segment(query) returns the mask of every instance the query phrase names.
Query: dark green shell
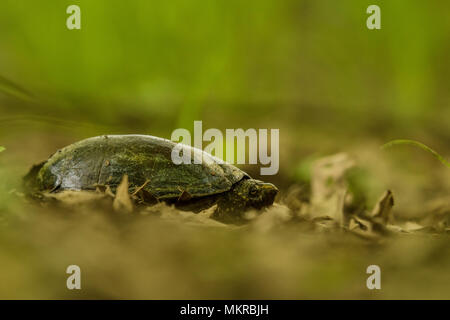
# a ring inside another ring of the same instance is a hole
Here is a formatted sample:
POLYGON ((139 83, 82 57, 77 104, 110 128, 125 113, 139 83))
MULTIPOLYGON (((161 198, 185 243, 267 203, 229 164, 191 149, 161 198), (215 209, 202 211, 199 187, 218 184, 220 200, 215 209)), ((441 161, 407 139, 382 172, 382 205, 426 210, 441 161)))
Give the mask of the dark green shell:
POLYGON ((158 199, 166 199, 179 198, 184 190, 194 198, 226 192, 236 183, 248 175, 245 172, 210 155, 200 150, 192 148, 195 156, 202 155, 211 161, 205 161, 201 164, 193 164, 193 158, 190 164, 174 164, 171 158, 171 153, 176 143, 162 138, 144 135, 110 135, 91 138, 70 145, 58 151, 45 162, 38 172, 36 178, 37 186, 41 191, 60 190, 87 190, 94 189, 98 185, 109 185, 114 190, 118 185, 125 174, 129 177, 130 191, 148 182, 143 188, 158 199))

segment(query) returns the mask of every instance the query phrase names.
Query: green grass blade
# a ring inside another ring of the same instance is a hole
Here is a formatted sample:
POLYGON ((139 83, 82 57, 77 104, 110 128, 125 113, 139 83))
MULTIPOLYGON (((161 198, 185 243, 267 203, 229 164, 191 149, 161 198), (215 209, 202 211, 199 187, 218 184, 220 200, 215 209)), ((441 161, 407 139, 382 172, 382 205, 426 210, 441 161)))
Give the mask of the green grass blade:
POLYGON ((32 101, 33 99, 32 95, 29 92, 13 82, 5 78, 0 75, 0 92, 7 94, 14 97, 28 101, 32 101))
POLYGON ((389 148, 393 146, 400 145, 410 145, 418 147, 430 153, 443 164, 448 167, 450 168, 450 163, 442 156, 434 150, 422 143, 413 140, 403 139, 398 139, 389 142, 385 144, 380 148, 384 149, 389 148))
POLYGON ((6 149, 4 147, 0 146, 0 152, 2 152, 6 149))

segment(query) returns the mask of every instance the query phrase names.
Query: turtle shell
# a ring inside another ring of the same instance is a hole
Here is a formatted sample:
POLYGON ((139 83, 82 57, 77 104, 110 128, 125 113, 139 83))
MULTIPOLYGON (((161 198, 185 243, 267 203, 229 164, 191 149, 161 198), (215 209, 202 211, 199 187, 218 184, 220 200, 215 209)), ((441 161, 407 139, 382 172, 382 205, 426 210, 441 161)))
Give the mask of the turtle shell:
POLYGON ((60 190, 90 190, 99 185, 108 185, 114 190, 119 184, 124 175, 128 175, 130 191, 144 185, 144 189, 158 199, 170 199, 180 197, 185 190, 193 198, 222 193, 230 190, 233 185, 245 177, 249 177, 245 172, 213 156, 198 149, 185 146, 184 152, 188 150, 192 151, 191 164, 175 164, 171 157, 172 150, 177 144, 169 140, 146 135, 109 135, 90 138, 70 145, 58 151, 48 159, 38 171, 36 177, 36 184, 41 191, 60 190), (201 164, 194 164, 194 158, 202 155, 204 160, 201 164))

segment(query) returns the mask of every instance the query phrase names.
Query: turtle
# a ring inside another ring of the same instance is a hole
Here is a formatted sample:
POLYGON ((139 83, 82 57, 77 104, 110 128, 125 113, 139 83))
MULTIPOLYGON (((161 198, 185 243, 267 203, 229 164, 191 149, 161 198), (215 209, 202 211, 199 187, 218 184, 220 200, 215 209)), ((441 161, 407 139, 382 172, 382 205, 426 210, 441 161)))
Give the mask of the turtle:
POLYGON ((112 191, 116 190, 124 175, 128 176, 130 194, 138 189, 145 192, 148 198, 173 204, 179 208, 196 212, 218 204, 211 218, 225 222, 242 221, 247 210, 252 209, 261 209, 272 205, 278 192, 276 185, 251 178, 249 174, 230 164, 199 149, 184 145, 182 152, 192 152, 192 160, 186 163, 176 164, 172 159, 172 152, 177 144, 170 140, 148 135, 104 135, 85 139, 62 148, 52 155, 48 160, 33 167, 24 179, 28 187, 39 192, 60 192, 66 190, 95 190, 100 186, 109 186, 112 191), (200 156, 203 161, 193 161, 200 156))

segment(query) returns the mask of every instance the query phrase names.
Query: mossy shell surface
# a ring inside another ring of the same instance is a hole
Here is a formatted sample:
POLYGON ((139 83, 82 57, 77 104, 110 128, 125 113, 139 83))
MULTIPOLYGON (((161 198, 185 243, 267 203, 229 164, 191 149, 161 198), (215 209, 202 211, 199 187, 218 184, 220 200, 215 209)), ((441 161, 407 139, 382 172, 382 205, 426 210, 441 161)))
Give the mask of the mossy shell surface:
POLYGON ((120 183, 123 176, 128 174, 130 191, 144 185, 144 189, 158 199, 172 199, 180 197, 185 190, 193 198, 222 193, 230 190, 233 185, 248 176, 245 172, 201 150, 185 146, 184 152, 191 150, 193 154, 191 163, 178 165, 173 162, 171 155, 173 149, 177 144, 169 140, 145 135, 109 135, 90 138, 70 145, 58 151, 45 162, 36 175, 37 185, 41 191, 60 190, 93 190, 99 185, 108 185, 114 190, 120 183), (202 156, 204 161, 200 164, 195 164, 194 159, 202 156))

